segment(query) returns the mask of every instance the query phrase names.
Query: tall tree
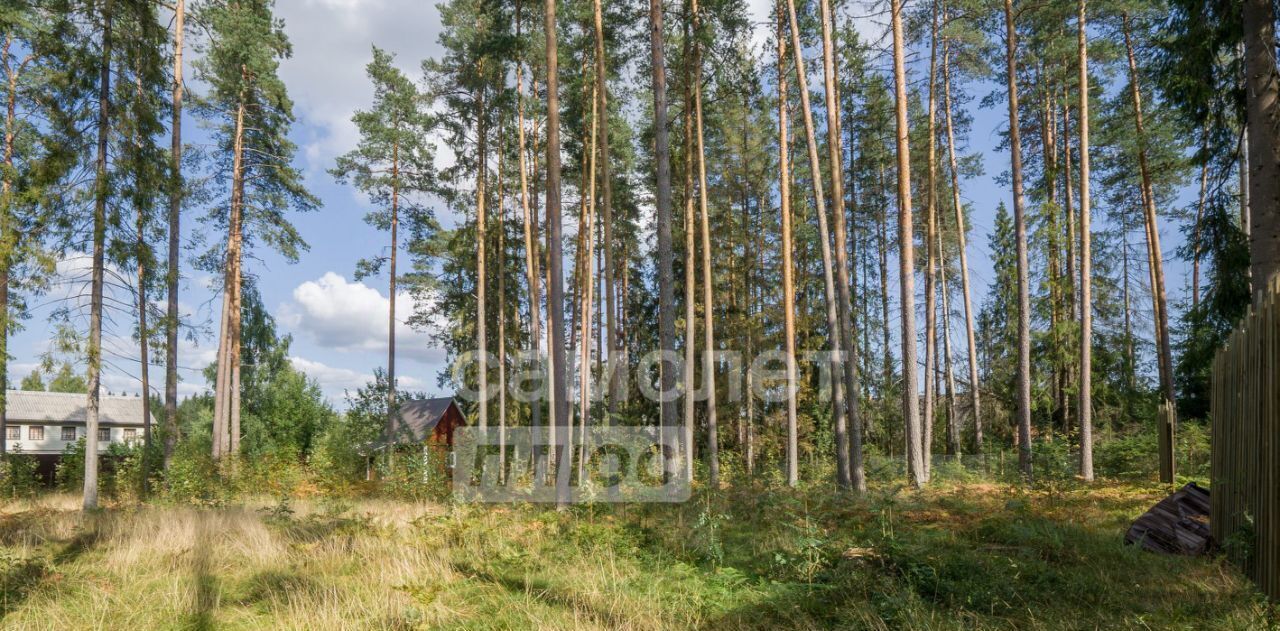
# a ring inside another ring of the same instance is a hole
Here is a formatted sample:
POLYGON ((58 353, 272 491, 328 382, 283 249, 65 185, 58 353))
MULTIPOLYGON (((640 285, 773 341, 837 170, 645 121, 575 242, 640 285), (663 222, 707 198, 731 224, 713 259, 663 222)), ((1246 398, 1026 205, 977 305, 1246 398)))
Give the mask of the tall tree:
POLYGON ((182 119, 184 91, 183 71, 186 0, 175 0, 173 26, 173 59, 170 133, 171 137, 168 229, 168 244, 166 277, 167 299, 165 326, 165 384, 163 441, 163 467, 167 472, 178 438, 177 417, 178 397, 177 390, 178 368, 179 294, 181 234, 181 212, 184 195, 184 180, 182 174, 182 119))
POLYGON ((947 139, 948 163, 951 179, 952 202, 955 218, 962 293, 965 315, 968 361, 969 386, 974 425, 975 453, 982 454, 984 441, 978 369, 978 354, 975 332, 975 314, 973 309, 967 249, 968 226, 961 200, 960 176, 956 148, 956 137, 953 110, 950 64, 951 52, 951 38, 944 38, 942 66, 945 122, 947 139))
MULTIPOLYGON (((516 61, 518 167, 520 172, 520 198, 522 214, 526 277, 529 305, 530 348, 541 361, 543 337, 541 330, 541 275, 538 269, 539 258, 537 244, 536 213, 532 211, 528 180, 528 167, 526 163, 526 153, 524 71, 523 46, 516 61)), ((542 406, 540 401, 534 401, 531 407, 531 421, 534 433, 540 431, 542 406)), ((516 39, 521 42, 520 31, 523 23, 521 13, 522 3, 517 1, 515 7, 516 39)))
POLYGON ((437 228, 433 214, 416 197, 434 191, 434 164, 432 148, 427 140, 431 122, 423 109, 424 97, 414 83, 394 66, 394 56, 374 46, 371 61, 365 68, 374 88, 374 101, 369 110, 356 112, 352 118, 360 137, 357 148, 339 157, 331 173, 339 183, 350 183, 367 196, 376 209, 364 216, 365 223, 389 233, 390 239, 387 253, 358 261, 354 277, 359 280, 378 274, 385 264, 388 270, 387 359, 387 428, 396 412, 396 343, 398 278, 397 271, 401 224, 405 222, 416 237, 429 239, 437 228))
POLYGON ((707 393, 707 417, 709 486, 716 488, 719 482, 718 432, 717 422, 715 372, 715 349, 713 284, 713 271, 711 259, 711 242, 706 169, 706 151, 704 139, 702 85, 703 35, 701 11, 697 0, 692 0, 694 32, 695 79, 693 89, 696 134, 701 237, 702 281, 704 312, 704 346, 703 361, 704 387, 707 393))
MULTIPOLYGON (((1146 144, 1146 131, 1137 63, 1132 41, 1129 15, 1125 12, 1122 16, 1122 28, 1128 63, 1131 101, 1133 107, 1142 203, 1149 257, 1154 313, 1159 378, 1162 398, 1172 408, 1176 400, 1173 378, 1172 346, 1169 334, 1167 300, 1165 286, 1164 265, 1157 220, 1156 203, 1146 144)), ((1161 453, 1172 463, 1172 436, 1160 446, 1161 453)), ((1163 482, 1173 482, 1172 477, 1167 475, 1163 482)))
POLYGON ((1092 239, 1091 230, 1089 84, 1088 68, 1087 1, 1080 0, 1078 4, 1078 16, 1079 118, 1080 202, 1080 318, 1081 336, 1080 343, 1079 412, 1081 452, 1080 473, 1087 482, 1094 479, 1092 445, 1092 344, 1092 239))
POLYGON ((795 290, 793 276, 793 252, 791 206, 791 168, 789 154, 789 134, 786 59, 786 40, 783 35, 784 30, 783 3, 779 0, 777 7, 777 29, 776 33, 778 86, 777 91, 778 109, 780 219, 781 224, 784 328, 786 354, 787 396, 786 472, 788 484, 794 487, 798 482, 797 371, 795 352, 796 343, 795 302, 795 290))
POLYGON ((21 320, 27 316, 25 295, 39 292, 53 271, 54 260, 43 244, 50 215, 49 193, 70 167, 74 143, 65 141, 73 134, 63 126, 69 118, 60 111, 60 99, 46 98, 50 86, 62 78, 58 75, 67 72, 57 60, 58 35, 52 25, 60 19, 55 10, 43 3, 17 3, 0 12, 0 71, 0 92, 3 96, 3 146, 0 150, 0 331, 0 459, 7 455, 7 423, 5 393, 9 387, 9 336, 20 328, 21 320))
POLYGON ((937 209, 936 106, 936 80, 938 37, 938 1, 931 4, 930 33, 930 56, 927 91, 926 194, 926 226, 925 245, 926 249, 925 278, 925 338, 923 434, 922 443, 925 481, 931 473, 932 439, 932 429, 936 419, 935 409, 938 396, 935 377, 938 362, 937 351, 937 305, 938 245, 939 241, 937 209))
POLYGON ((216 206, 206 220, 227 228, 226 249, 210 252, 203 264, 223 273, 223 299, 216 373, 213 453, 215 457, 238 453, 240 441, 240 390, 244 252, 259 241, 270 245, 292 262, 307 245, 284 216, 288 210, 310 211, 319 203, 304 187, 301 175, 291 163, 295 146, 286 136, 293 121, 292 104, 277 73, 279 61, 292 53, 282 22, 273 15, 274 0, 217 0, 204 5, 200 17, 211 38, 204 56, 196 65, 198 75, 210 88, 200 105, 201 112, 217 122, 216 146, 223 163, 230 162, 230 171, 219 173, 218 181, 227 183, 226 201, 216 206))
POLYGON ((684 241, 684 363, 682 372, 683 390, 683 442, 684 474, 687 480, 692 481, 694 473, 695 439, 695 421, 696 333, 697 272, 695 239, 697 234, 694 200, 695 191, 694 174, 694 121, 693 84, 701 79, 693 75, 693 35, 691 31, 692 21, 688 15, 689 1, 685 0, 686 15, 683 22, 684 40, 682 55, 683 81, 683 145, 684 241))
POLYGON ((831 4, 829 0, 820 0, 820 11, 822 30, 825 91, 825 108, 827 113, 828 157, 830 172, 836 267, 835 272, 839 302, 838 306, 840 347, 847 355, 841 363, 845 385, 848 424, 847 435, 842 437, 838 426, 836 439, 838 468, 844 469, 839 482, 860 492, 867 490, 862 459, 862 425, 858 379, 858 363, 852 314, 853 309, 847 245, 850 241, 846 226, 843 153, 840 140, 841 121, 838 100, 831 4))
MULTIPOLYGON (((664 25, 662 0, 649 0, 650 64, 654 114, 653 121, 655 176, 655 219, 657 238, 659 348, 665 354, 674 353, 675 343, 673 257, 671 226, 671 184, 669 135, 667 109, 667 88, 664 45, 664 25)), ((675 390, 676 365, 664 358, 661 370, 661 423, 668 428, 676 426, 676 411, 674 400, 667 394, 675 390)), ((668 478, 675 475, 675 460, 669 456, 664 459, 664 472, 668 478)), ((667 444, 671 444, 675 429, 668 429, 667 444)))
MULTIPOLYGON (((842 337, 839 316, 839 300, 835 284, 825 196, 817 140, 810 102, 807 79, 794 0, 786 0, 794 63, 808 150, 811 183, 814 195, 815 213, 818 219, 820 247, 822 254, 823 276, 826 298, 826 319, 830 348, 837 359, 843 355, 842 337)), ((853 392, 845 392, 846 379, 832 378, 834 428, 836 437, 837 481, 847 487, 850 483, 847 456, 846 396, 855 396, 853 392)), ((837 242, 837 249, 843 249, 846 242, 837 242)))
POLYGON ((602 239, 603 259, 602 288, 605 303, 604 318, 601 324, 604 328, 608 362, 605 366, 605 387, 604 393, 607 398, 606 422, 612 422, 612 418, 617 412, 618 399, 622 394, 616 391, 618 381, 616 371, 621 368, 618 356, 616 309, 618 271, 615 267, 615 251, 613 211, 613 188, 611 176, 611 157, 609 139, 609 121, 608 78, 602 5, 600 0, 593 0, 593 18, 595 53, 595 87, 599 116, 596 120, 598 130, 601 219, 603 224, 602 239))
POLYGON ((1023 186, 1023 169, 1020 136, 1017 56, 1018 44, 1013 0, 1004 0, 1004 11, 1006 34, 1006 81, 1009 109, 1009 138, 1013 195, 1018 287, 1018 320, 1017 407, 1019 466, 1023 475, 1029 478, 1032 472, 1031 429, 1030 291, 1027 244, 1027 227, 1023 186))
POLYGON ((1247 229, 1250 238, 1251 272, 1255 305, 1260 305, 1274 276, 1280 268, 1280 70, 1277 66, 1275 4, 1270 0, 1242 0, 1242 13, 1244 32, 1244 63, 1246 99, 1248 188, 1250 222, 1247 229))
POLYGON ((84 468, 83 509, 87 511, 96 509, 98 504, 98 428, 99 424, 102 360, 101 350, 107 221, 107 206, 110 195, 108 177, 108 148, 111 135, 112 105, 111 86, 114 6, 112 0, 104 0, 97 16, 101 22, 101 51, 98 63, 98 86, 97 139, 94 172, 92 259, 88 353, 86 424, 86 455, 84 468))
POLYGON ((902 19, 903 0, 891 0, 891 25, 893 36, 897 161, 897 192, 899 212, 899 266, 902 322, 903 418, 905 429, 908 477, 914 486, 920 487, 927 481, 927 475, 923 458, 917 381, 914 279, 914 245, 912 211, 909 134, 903 24, 902 19))
POLYGON ((555 447, 557 470, 556 482, 558 507, 566 507, 570 499, 571 458, 567 457, 569 428, 564 335, 564 286, 560 188, 561 173, 559 128, 560 124, 556 10, 557 0, 545 0, 544 18, 546 87, 547 91, 546 148, 546 199, 549 289, 548 299, 553 391, 553 421, 557 431, 557 441, 555 447))

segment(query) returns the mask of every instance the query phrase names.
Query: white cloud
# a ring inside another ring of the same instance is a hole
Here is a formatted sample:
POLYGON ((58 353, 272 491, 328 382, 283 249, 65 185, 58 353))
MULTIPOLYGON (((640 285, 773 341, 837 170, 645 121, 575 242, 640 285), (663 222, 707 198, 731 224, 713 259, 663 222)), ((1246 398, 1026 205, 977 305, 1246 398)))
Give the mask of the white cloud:
MULTIPOLYGON (((292 293, 292 301, 281 306, 279 321, 292 330, 306 335, 320 347, 345 352, 385 352, 387 343, 389 299, 378 290, 359 282, 348 282, 344 276, 328 271, 319 279, 302 283, 292 293)), ((443 362, 444 350, 436 347, 427 334, 412 329, 404 323, 414 311, 415 301, 408 293, 397 293, 397 355, 426 363, 443 362)))
MULTIPOLYGON (((351 369, 331 366, 321 362, 291 355, 289 359, 293 367, 317 382, 328 399, 334 404, 343 404, 347 392, 354 394, 356 390, 372 382, 374 378, 372 374, 351 369)), ((413 377, 397 377, 397 383, 401 389, 413 391, 425 389, 425 383, 413 377)))
POLYGON ((318 129, 318 133, 302 142, 308 164, 314 173, 326 169, 336 156, 355 146, 357 135, 350 118, 356 109, 366 107, 373 94, 363 67, 370 61, 372 44, 396 54, 399 67, 411 78, 418 79, 420 61, 439 54, 440 16, 434 2, 418 0, 291 0, 277 4, 277 12, 284 20, 294 51, 293 58, 282 63, 280 73, 297 105, 299 115, 318 129))

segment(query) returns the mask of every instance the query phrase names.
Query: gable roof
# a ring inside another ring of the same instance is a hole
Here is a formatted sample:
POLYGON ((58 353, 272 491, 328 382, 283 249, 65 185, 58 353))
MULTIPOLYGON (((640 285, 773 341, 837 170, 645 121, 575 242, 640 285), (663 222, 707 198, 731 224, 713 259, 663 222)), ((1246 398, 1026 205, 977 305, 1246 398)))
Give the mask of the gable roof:
MULTIPOLYGON (((8 423, 86 423, 87 395, 80 393, 60 393, 37 391, 6 390, 6 402, 6 417, 8 423)), ((119 425, 143 426, 143 398, 132 396, 104 396, 100 396, 100 423, 119 425)))
POLYGON ((375 449, 391 444, 402 444, 424 442, 430 438, 435 428, 443 418, 450 407, 456 407, 456 403, 452 397, 441 397, 439 398, 406 400, 398 403, 399 412, 382 436, 374 445, 375 449))

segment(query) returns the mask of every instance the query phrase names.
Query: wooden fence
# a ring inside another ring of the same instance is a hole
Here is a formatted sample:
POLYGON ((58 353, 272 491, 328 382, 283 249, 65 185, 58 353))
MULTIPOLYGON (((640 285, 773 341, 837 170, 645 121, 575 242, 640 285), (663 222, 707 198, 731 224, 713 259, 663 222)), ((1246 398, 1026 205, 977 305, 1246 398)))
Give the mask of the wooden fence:
POLYGON ((1280 597, 1280 421, 1280 286, 1274 281, 1262 305, 1251 309, 1214 359, 1211 401, 1211 484, 1211 527, 1214 538, 1236 564, 1273 600, 1280 597))

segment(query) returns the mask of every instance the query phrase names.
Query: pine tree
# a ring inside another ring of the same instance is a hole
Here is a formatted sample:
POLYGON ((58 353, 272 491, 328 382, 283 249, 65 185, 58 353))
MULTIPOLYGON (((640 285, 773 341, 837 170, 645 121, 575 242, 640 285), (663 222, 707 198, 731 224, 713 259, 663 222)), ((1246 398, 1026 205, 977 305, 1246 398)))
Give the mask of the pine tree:
POLYGON ((909 132, 907 117, 907 98, 903 26, 902 19, 903 1, 893 0, 891 4, 891 19, 893 42, 897 153, 897 191, 899 215, 899 267, 902 320, 903 418, 905 430, 908 476, 913 486, 920 487, 927 481, 924 459, 917 386, 914 278, 914 259, 909 132))
POLYGON ((311 211, 320 203, 302 186, 301 175, 291 163, 295 147, 286 135, 294 119, 286 88, 277 75, 279 61, 292 53, 281 22, 272 14, 273 0, 215 0, 203 6, 199 18, 211 37, 206 51, 196 66, 197 76, 209 86, 209 93, 199 102, 198 111, 216 124, 217 154, 231 169, 219 173, 218 181, 225 182, 224 198, 205 220, 228 231, 225 250, 210 252, 203 261, 206 268, 223 271, 223 294, 216 376, 213 453, 215 457, 238 453, 240 441, 241 341, 245 253, 259 242, 269 245, 291 262, 307 245, 285 217, 286 211, 311 211))
POLYGON ((352 119, 361 137, 356 149, 340 157, 331 172, 340 183, 349 182, 369 198, 375 209, 365 216, 365 223, 390 233, 390 243, 386 254, 358 261, 355 278, 359 280, 378 274, 385 263, 388 271, 388 344, 386 373, 388 382, 387 421, 389 428, 397 409, 395 398, 397 385, 395 372, 398 282, 397 269, 401 223, 409 223, 408 231, 417 238, 432 239, 438 228, 433 213, 421 201, 421 196, 436 191, 433 150, 427 139, 431 128, 430 119, 423 110, 424 98, 414 83, 395 67, 392 55, 374 46, 366 72, 374 86, 374 101, 369 110, 357 112, 352 119))

